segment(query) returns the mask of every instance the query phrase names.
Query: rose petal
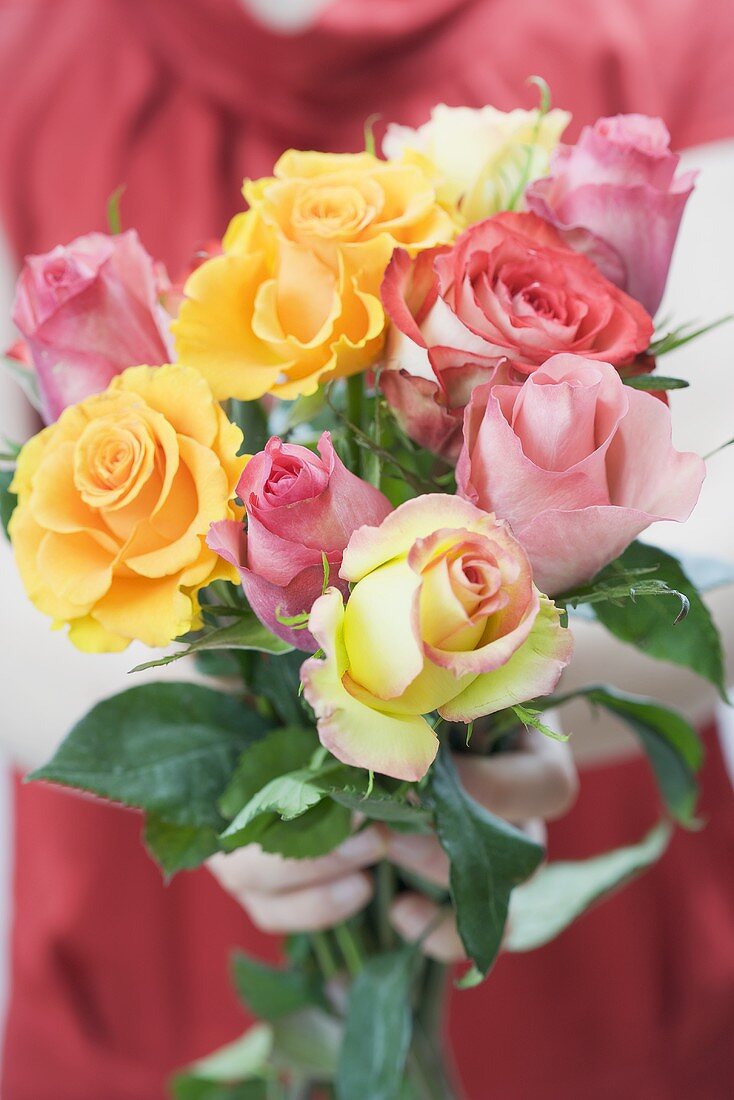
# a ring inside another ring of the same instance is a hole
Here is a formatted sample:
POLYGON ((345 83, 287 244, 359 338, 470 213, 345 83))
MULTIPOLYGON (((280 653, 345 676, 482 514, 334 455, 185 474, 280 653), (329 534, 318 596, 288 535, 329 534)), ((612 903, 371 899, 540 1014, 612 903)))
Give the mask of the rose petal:
POLYGON ((439 713, 448 721, 468 722, 533 698, 550 694, 555 688, 563 670, 570 661, 573 649, 572 633, 560 626, 560 613, 552 602, 541 596, 540 609, 528 638, 505 665, 495 671, 478 676, 463 692, 439 709, 439 713))
POLYGON ((437 752, 438 742, 429 724, 420 715, 399 715, 370 707, 350 694, 344 685, 347 660, 343 637, 344 608, 341 594, 336 589, 330 589, 316 601, 311 613, 310 628, 325 655, 324 660, 313 658, 303 664, 301 674, 305 697, 316 714, 319 736, 323 744, 343 763, 408 781, 417 781, 425 775, 437 752))

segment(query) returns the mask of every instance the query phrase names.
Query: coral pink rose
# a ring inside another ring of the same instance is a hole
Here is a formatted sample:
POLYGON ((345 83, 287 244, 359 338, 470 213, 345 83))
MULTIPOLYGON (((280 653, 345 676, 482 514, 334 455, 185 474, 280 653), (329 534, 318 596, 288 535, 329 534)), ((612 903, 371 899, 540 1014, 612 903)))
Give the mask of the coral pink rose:
POLYGON ((324 571, 322 553, 327 556, 332 581, 346 590, 346 583, 337 581, 343 553, 353 531, 364 523, 378 524, 393 508, 382 493, 347 470, 335 452, 328 432, 323 433, 318 445, 318 455, 303 446, 282 443, 278 437, 271 437, 264 450, 249 459, 236 490, 247 511, 247 532, 238 521, 223 521, 212 525, 206 542, 239 570, 245 594, 255 614, 272 632, 299 648, 311 652, 318 647, 308 631, 284 624, 281 620, 309 613, 314 601, 323 591, 324 571))
POLYGON ((520 387, 484 385, 475 391, 465 413, 465 442, 456 468, 460 495, 508 520, 528 554, 540 589, 554 595, 591 578, 655 520, 687 520, 697 500, 705 473, 704 461, 695 454, 678 452, 672 447, 670 410, 648 393, 625 386, 611 364, 560 354, 546 362, 520 387))
POLYGON ((406 780, 420 780, 435 757, 438 741, 425 716, 436 709, 446 720, 465 722, 552 691, 572 653, 572 638, 561 625, 558 608, 536 589, 527 556, 504 522, 457 497, 439 494, 409 499, 377 526, 363 526, 354 533, 345 552, 340 576, 352 586, 345 608, 342 592, 332 587, 314 603, 309 625, 324 654, 307 660, 300 671, 306 697, 316 713, 320 740, 340 761, 406 780))
POLYGON ((169 362, 172 354, 167 332, 168 317, 158 302, 159 271, 133 230, 114 236, 92 232, 46 254, 27 256, 18 281, 12 317, 25 339, 38 379, 46 421, 55 421, 65 408, 107 388, 113 377, 134 364, 159 365, 169 362))
POLYGON ((451 248, 410 262, 403 252, 395 253, 386 274, 381 295, 392 322, 380 384, 406 432, 423 445, 452 458, 459 451, 461 415, 472 390, 479 383, 519 383, 556 353, 570 352, 625 368, 648 346, 653 330, 651 318, 641 306, 602 276, 593 263, 563 242, 557 231, 533 213, 504 213, 468 228, 451 248))
POLYGON ((662 119, 632 114, 599 119, 592 127, 584 127, 575 146, 562 145, 552 154, 550 175, 531 184, 525 195, 528 207, 560 229, 570 244, 590 256, 610 280, 641 302, 650 313, 655 312, 661 300, 684 207, 692 191, 696 173, 690 172, 674 177, 680 158, 670 151, 670 135, 662 119))

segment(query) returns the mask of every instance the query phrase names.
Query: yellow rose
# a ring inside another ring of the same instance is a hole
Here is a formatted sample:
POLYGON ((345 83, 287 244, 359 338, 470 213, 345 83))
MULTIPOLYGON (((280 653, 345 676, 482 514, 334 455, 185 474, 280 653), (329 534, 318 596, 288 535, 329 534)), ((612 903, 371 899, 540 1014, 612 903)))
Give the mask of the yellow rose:
POLYGON ((378 527, 364 526, 353 533, 345 551, 339 576, 352 587, 345 607, 341 591, 330 587, 313 605, 308 626, 324 654, 307 660, 300 671, 306 697, 315 712, 321 742, 342 762, 406 780, 420 780, 431 764, 439 743, 424 716, 436 710, 448 721, 466 722, 553 691, 572 651, 571 633, 561 626, 559 610, 534 586, 527 556, 504 522, 457 497, 437 494, 411 499, 389 514, 378 527))
POLYGON ((136 638, 151 646, 162 646, 198 625, 198 590, 218 578, 237 580, 234 570, 206 545, 205 536, 212 521, 240 516, 232 500, 245 459, 236 456, 243 439, 239 428, 229 422, 197 371, 169 364, 160 368, 132 367, 114 379, 107 390, 65 410, 58 421, 30 440, 21 451, 12 488, 19 498, 9 527, 18 567, 29 599, 59 627, 68 622, 70 640, 80 649, 91 652, 120 651, 136 638))
POLYGON ((465 224, 474 223, 508 208, 518 200, 517 191, 522 185, 548 173, 550 153, 554 150, 571 117, 568 112, 556 109, 543 114, 538 110, 516 109, 506 113, 489 106, 479 109, 460 107, 454 108, 441 104, 433 109, 430 121, 415 129, 391 124, 383 141, 383 152, 391 160, 401 163, 418 165, 435 180, 439 199, 449 207, 457 208, 465 224))
POLYGON ((329 154, 289 151, 277 163, 274 177, 244 183, 244 193, 251 209, 233 219, 224 240, 224 254, 200 266, 188 280, 180 313, 173 327, 179 361, 196 367, 208 379, 216 398, 250 400, 269 392, 286 399, 313 392, 326 379, 351 375, 371 365, 380 353, 386 320, 378 292, 387 264, 397 246, 412 254, 453 239, 456 223, 437 201, 434 186, 418 166, 386 163, 369 154, 329 154))

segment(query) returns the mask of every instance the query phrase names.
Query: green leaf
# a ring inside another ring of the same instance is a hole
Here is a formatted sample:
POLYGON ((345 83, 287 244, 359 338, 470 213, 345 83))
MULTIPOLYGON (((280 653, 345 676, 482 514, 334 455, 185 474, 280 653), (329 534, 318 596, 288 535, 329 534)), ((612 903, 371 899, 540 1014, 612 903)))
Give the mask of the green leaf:
POLYGON ((672 830, 667 823, 656 826, 640 843, 602 854, 585 860, 552 862, 541 868, 531 880, 514 891, 510 907, 509 933, 504 946, 506 950, 520 952, 532 950, 553 940, 589 907, 656 862, 666 849, 672 830))
POLYGON ((209 827, 174 824, 167 821, 155 814, 149 813, 146 817, 144 832, 144 842, 151 855, 169 878, 180 871, 194 869, 202 864, 220 848, 216 831, 209 827))
POLYGON ((126 184, 120 184, 110 195, 107 202, 107 222, 110 235, 116 235, 120 234, 122 230, 120 208, 121 200, 126 188, 126 184))
POLYGON ((456 912, 457 928, 468 956, 482 974, 487 974, 495 959, 502 941, 512 889, 531 876, 544 857, 544 849, 520 831, 492 814, 470 797, 462 787, 449 750, 443 745, 430 773, 429 798, 434 810, 438 838, 450 861, 450 888, 456 912))
POLYGON ((367 797, 358 790, 330 788, 330 793, 333 800, 355 812, 359 812, 369 819, 385 822, 392 826, 415 832, 424 833, 432 832, 432 815, 426 808, 410 803, 406 799, 378 791, 367 797))
POLYGON ((661 337, 657 337, 650 345, 648 349, 649 354, 657 357, 670 352, 734 319, 734 314, 730 314, 699 327, 695 327, 695 323, 687 323, 679 326, 675 329, 661 337))
MULTIPOLYGON (((228 849, 256 842, 267 852, 276 852, 288 858, 315 858, 332 850, 348 836, 351 830, 351 816, 348 810, 326 797, 327 789, 321 781, 330 771, 311 769, 308 765, 319 743, 314 731, 296 727, 275 730, 245 752, 220 802, 221 811, 227 818, 235 818, 222 837, 228 849)), ((342 767, 332 760, 328 766, 335 776, 342 767)))
POLYGON ((273 730, 261 739, 249 745, 240 758, 227 786, 219 801, 221 813, 229 819, 235 818, 261 790, 284 773, 293 772, 307 765, 319 744, 315 731, 299 727, 286 727, 273 730))
POLYGON ((541 721, 539 716, 540 712, 534 708, 530 708, 518 704, 510 708, 518 719, 526 728, 531 727, 550 739, 563 742, 567 741, 570 735, 559 732, 541 721))
POLYGON ((300 816, 323 799, 323 794, 319 786, 311 782, 314 774, 307 768, 274 778, 246 804, 223 833, 223 838, 229 838, 241 834, 255 818, 264 813, 271 812, 277 813, 283 821, 288 821, 300 816))
POLYGON ((566 605, 575 608, 586 605, 592 606, 597 604, 610 602, 620 604, 627 599, 635 603, 639 597, 663 596, 674 597, 680 605, 675 617, 668 620, 671 625, 675 625, 686 617, 690 608, 690 601, 685 594, 670 587, 666 582, 651 576, 660 566, 656 565, 635 569, 625 569, 616 563, 612 563, 616 568, 608 567, 588 584, 569 591, 555 598, 557 605, 566 605))
POLYGON ((624 721, 636 735, 652 767, 660 792, 671 815, 683 825, 692 826, 698 793, 696 775, 703 761, 703 746, 695 729, 679 714, 650 699, 625 694, 607 686, 589 686, 567 696, 556 697, 552 705, 556 705, 572 697, 584 697, 591 703, 604 708, 624 721))
POLYGON ((238 995, 254 1016, 267 1021, 273 1021, 311 1005, 326 1006, 320 984, 313 975, 299 969, 285 969, 271 966, 237 951, 233 957, 232 964, 234 982, 238 995))
POLYGON ((412 1029, 411 988, 415 949, 405 947, 398 950, 370 958, 355 979, 350 994, 346 1027, 339 1059, 336 1081, 336 1100, 396 1100, 400 1093, 412 1029))
POLYGON ((176 1077, 172 1084, 173 1095, 176 1100, 269 1100, 267 1081, 260 1079, 230 1084, 222 1082, 208 1081, 204 1079, 184 1075, 176 1077))
POLYGON ((305 716, 309 708, 304 699, 298 694, 300 685, 300 668, 306 656, 302 651, 294 651, 277 657, 264 654, 256 654, 254 671, 252 677, 252 688, 254 693, 266 699, 284 724, 291 726, 303 724, 305 716))
POLYGON ((174 824, 222 828, 217 802, 244 748, 264 735, 268 723, 233 697, 199 685, 173 682, 140 685, 97 704, 72 730, 49 763, 31 774, 30 779, 47 781, 92 792, 104 798, 147 810, 174 824))
POLYGON ((260 401, 243 401, 232 399, 228 404, 228 416, 242 430, 244 438, 244 448, 247 453, 253 454, 263 449, 270 435, 266 410, 260 401))
POLYGON ((213 1054, 193 1064, 182 1074, 176 1077, 172 1084, 173 1094, 176 1100, 257 1100, 265 1100, 264 1084, 256 1079, 267 1072, 274 1041, 273 1030, 268 1024, 256 1024, 239 1039, 226 1045, 213 1054), (251 1083, 253 1087, 248 1091, 242 1091, 243 1083, 251 1083), (215 1086, 228 1087, 229 1091, 213 1091, 215 1086))
POLYGON ((14 474, 14 470, 0 470, 0 519, 5 535, 9 537, 8 530, 10 519, 17 503, 17 496, 10 491, 10 485, 13 479, 14 474))
POLYGON ((238 847, 244 843, 257 842, 264 851, 281 855, 285 858, 298 859, 314 859, 330 853, 352 833, 351 815, 347 809, 326 798, 305 812, 302 816, 290 821, 284 821, 275 813, 264 814, 257 818, 248 829, 236 838, 238 847))
POLYGON ((299 397, 289 406, 282 430, 287 433, 304 424, 310 423, 317 419, 325 408, 326 400, 324 389, 320 387, 313 393, 299 397))
POLYGON ((681 378, 669 377, 651 374, 642 374, 622 378, 624 384, 636 389, 644 391, 653 392, 666 391, 685 388, 689 387, 689 382, 681 378))
POLYGON ((332 1080, 336 1071, 342 1032, 342 1023, 333 1016, 316 1007, 306 1007, 295 1013, 278 1019, 272 1025, 274 1042, 272 1059, 276 1066, 282 1067, 298 1078, 305 1079, 332 1080))
POLYGON ((376 791, 368 797, 358 790, 346 789, 331 789, 331 796, 335 801, 373 820, 382 821, 393 826, 409 826, 416 832, 431 832, 432 815, 425 807, 412 804, 406 800, 387 793, 376 791))
POLYGON ((293 649, 291 645, 273 635, 253 614, 243 614, 238 612, 237 622, 211 630, 181 650, 141 664, 134 667, 131 672, 135 673, 155 667, 165 666, 184 657, 207 650, 226 649, 257 650, 275 654, 287 653, 293 649))
POLYGON ((636 541, 597 578, 613 580, 615 572, 654 567, 656 579, 683 594, 688 599, 689 609, 684 621, 673 627, 666 601, 656 600, 627 601, 622 605, 604 603, 594 607, 596 618, 615 636, 658 659, 689 668, 713 684, 726 702, 724 662, 719 634, 709 611, 676 558, 656 547, 636 541))

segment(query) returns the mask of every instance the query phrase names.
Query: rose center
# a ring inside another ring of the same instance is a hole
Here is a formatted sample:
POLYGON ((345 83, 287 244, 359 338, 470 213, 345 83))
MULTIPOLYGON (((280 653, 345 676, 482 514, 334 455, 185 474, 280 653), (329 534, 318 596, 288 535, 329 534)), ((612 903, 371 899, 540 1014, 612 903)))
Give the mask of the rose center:
POLYGON ((305 188, 294 204, 292 215, 292 224, 297 231, 306 235, 330 238, 339 237, 352 237, 373 220, 376 211, 357 187, 349 186, 322 185, 305 188))
POLYGON ((264 501, 273 506, 284 506, 315 497, 324 491, 328 483, 328 474, 314 459, 314 463, 282 453, 274 461, 269 474, 262 487, 262 496, 264 501))
POLYGON ((471 650, 479 643, 488 625, 487 619, 506 605, 508 600, 501 568, 486 538, 470 536, 446 548, 440 548, 423 569, 420 606, 422 635, 429 644, 454 652, 471 650))
POLYGON ((143 420, 133 417, 123 418, 104 417, 89 423, 76 443, 74 459, 74 482, 83 500, 94 508, 120 507, 133 497, 148 478, 155 462, 156 444, 148 424, 143 420))
POLYGON ((78 275, 76 268, 63 257, 58 257, 47 264, 44 270, 44 278, 47 284, 53 288, 58 288, 69 285, 74 282, 78 275))

